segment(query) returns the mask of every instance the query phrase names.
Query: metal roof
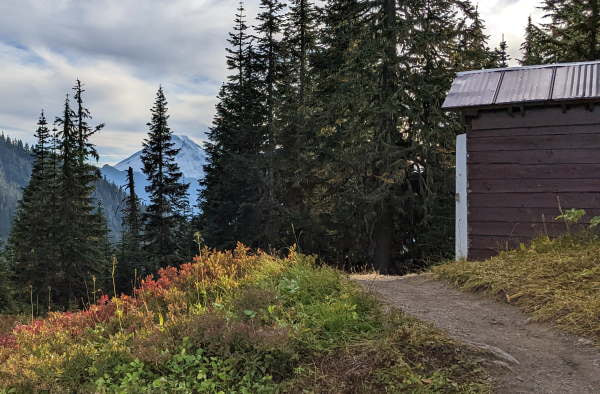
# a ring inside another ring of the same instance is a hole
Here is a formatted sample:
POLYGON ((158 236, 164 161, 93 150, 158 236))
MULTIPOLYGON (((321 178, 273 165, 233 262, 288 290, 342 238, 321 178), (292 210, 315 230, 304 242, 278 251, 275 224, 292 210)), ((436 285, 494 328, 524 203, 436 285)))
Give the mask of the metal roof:
POLYGON ((458 73, 442 107, 446 109, 456 109, 476 107, 504 106, 508 104, 539 103, 558 101, 566 101, 587 100, 596 98, 600 99, 600 61, 592 62, 570 63, 472 71, 458 73))

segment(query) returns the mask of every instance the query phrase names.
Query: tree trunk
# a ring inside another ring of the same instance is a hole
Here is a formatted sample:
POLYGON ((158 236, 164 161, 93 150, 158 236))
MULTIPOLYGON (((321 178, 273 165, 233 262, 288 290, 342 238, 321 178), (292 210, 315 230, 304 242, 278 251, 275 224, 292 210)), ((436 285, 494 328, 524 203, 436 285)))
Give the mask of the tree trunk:
POLYGON ((599 14, 599 7, 598 0, 590 0, 591 11, 589 31, 589 36, 590 54, 589 52, 590 59, 587 60, 598 60, 599 53, 598 48, 598 28, 600 15, 599 14))
POLYGON ((390 274, 392 257, 392 246, 394 230, 393 215, 392 207, 388 201, 384 201, 379 214, 379 219, 375 227, 374 236, 375 251, 374 258, 374 267, 376 271, 382 274, 390 274))
MULTIPOLYGON (((392 143, 394 133, 396 133, 396 115, 390 104, 397 90, 397 84, 395 70, 398 61, 397 54, 396 9, 396 0, 383 0, 382 6, 383 30, 384 43, 381 76, 381 96, 379 105, 389 110, 382 111, 379 129, 380 141, 384 142, 383 149, 380 145, 380 151, 385 157, 388 148, 392 143)), ((380 273, 389 273, 391 265, 393 232, 394 227, 392 206, 390 200, 390 196, 386 196, 382 202, 378 214, 374 235, 375 246, 374 265, 380 273)), ((376 171, 378 175, 385 174, 389 168, 390 163, 384 157, 384 161, 376 171)))

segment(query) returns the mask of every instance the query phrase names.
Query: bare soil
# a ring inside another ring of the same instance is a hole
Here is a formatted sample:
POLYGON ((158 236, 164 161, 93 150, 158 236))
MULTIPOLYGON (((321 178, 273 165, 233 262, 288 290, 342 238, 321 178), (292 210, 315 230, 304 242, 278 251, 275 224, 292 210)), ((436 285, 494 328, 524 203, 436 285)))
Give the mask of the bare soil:
POLYGON ((462 292, 435 278, 430 274, 392 277, 374 275, 355 275, 351 277, 385 302, 421 320, 430 322, 454 339, 482 350, 482 361, 491 368, 497 393, 553 393, 600 394, 600 348, 594 346, 591 341, 561 332, 548 325, 534 322, 516 307, 476 294, 462 292))

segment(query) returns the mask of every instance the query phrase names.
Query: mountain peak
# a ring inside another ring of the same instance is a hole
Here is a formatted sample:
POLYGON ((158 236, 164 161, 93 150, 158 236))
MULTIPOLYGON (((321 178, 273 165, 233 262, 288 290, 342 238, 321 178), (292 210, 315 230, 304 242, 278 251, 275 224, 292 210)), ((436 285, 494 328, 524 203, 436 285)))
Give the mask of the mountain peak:
MULTIPOLYGON (((204 174, 203 167, 206 161, 204 152, 201 146, 196 143, 189 137, 185 135, 173 135, 172 140, 175 149, 181 149, 176 157, 176 161, 185 178, 201 179, 204 174)), ((118 163, 113 167, 121 171, 125 171, 131 166, 135 172, 142 172, 143 165, 141 159, 142 151, 138 151, 129 157, 118 163)))

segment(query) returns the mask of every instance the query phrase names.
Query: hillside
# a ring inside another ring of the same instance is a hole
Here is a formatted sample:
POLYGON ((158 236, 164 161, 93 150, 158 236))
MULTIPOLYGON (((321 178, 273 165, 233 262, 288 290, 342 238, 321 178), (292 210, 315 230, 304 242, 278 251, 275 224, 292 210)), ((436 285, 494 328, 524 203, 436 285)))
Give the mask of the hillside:
MULTIPOLYGON (((23 189, 28 183, 33 163, 33 159, 27 147, 21 141, 9 138, 3 134, 0 137, 0 240, 6 240, 10 232, 13 217, 15 213, 18 201, 21 197, 23 189)), ((110 182, 102 179, 96 183, 96 189, 94 196, 103 206, 111 235, 115 239, 121 235, 121 217, 120 213, 121 203, 126 195, 110 182)))
POLYGON ((54 313, 47 319, 16 327, 0 337, 0 387, 18 392, 89 392, 276 393, 281 392, 350 393, 397 392, 432 393, 485 393, 490 391, 490 383, 484 371, 475 360, 482 355, 452 341, 435 329, 397 311, 384 308, 339 271, 315 265, 314 259, 294 252, 282 259, 260 253, 254 254, 239 245, 233 252, 213 252, 206 250, 193 263, 161 271, 158 279, 146 278, 132 297, 110 298, 104 295, 86 311, 71 313, 54 313))

